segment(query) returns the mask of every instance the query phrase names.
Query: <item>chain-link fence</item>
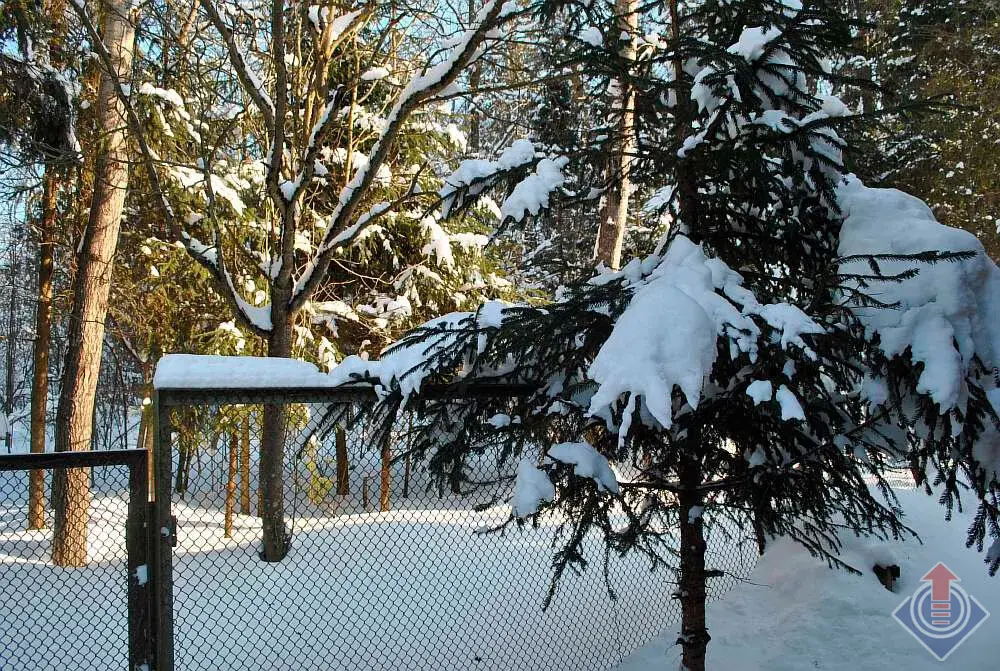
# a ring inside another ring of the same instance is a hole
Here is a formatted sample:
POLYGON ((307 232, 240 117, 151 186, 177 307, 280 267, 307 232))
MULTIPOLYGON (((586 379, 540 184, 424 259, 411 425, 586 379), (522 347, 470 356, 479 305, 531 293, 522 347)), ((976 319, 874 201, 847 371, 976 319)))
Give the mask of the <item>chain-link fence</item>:
MULTIPOLYGON (((516 463, 489 449, 464 460, 460 473, 436 475, 428 465, 428 456, 411 454, 410 441, 423 420, 416 412, 394 416, 388 436, 371 414, 373 394, 326 396, 322 393, 238 391, 160 392, 161 441, 170 441, 169 474, 162 456, 158 478, 168 477, 177 529, 173 560, 173 645, 176 670, 266 670, 395 669, 587 670, 608 668, 679 620, 679 603, 672 598, 675 576, 666 570, 650 572, 648 562, 637 557, 611 560, 607 575, 603 572, 604 544, 597 536, 587 540, 590 570, 564 576, 548 609, 542 607, 552 576, 555 526, 544 524, 489 532, 508 520, 516 463), (283 464, 285 525, 290 537, 290 551, 279 563, 261 561, 262 521, 258 474, 264 402, 283 405, 287 418, 283 464)), ((709 566, 725 573, 710 584, 715 597, 751 571, 757 556, 751 535, 738 530, 734 537, 709 544, 709 566)))
POLYGON ((0 456, 0 670, 5 671, 107 671, 134 668, 148 661, 149 625, 146 515, 148 510, 145 451, 103 452, 0 456))

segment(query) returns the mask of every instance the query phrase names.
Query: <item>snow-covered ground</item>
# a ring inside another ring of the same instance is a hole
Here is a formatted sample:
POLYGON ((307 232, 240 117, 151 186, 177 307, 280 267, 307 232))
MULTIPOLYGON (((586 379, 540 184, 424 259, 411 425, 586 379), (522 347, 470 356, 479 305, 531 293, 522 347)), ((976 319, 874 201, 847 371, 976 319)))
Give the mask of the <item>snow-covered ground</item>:
MULTIPOLYGON (((224 539, 219 501, 206 496, 177 502, 181 542, 174 555, 177 669, 316 669, 603 669, 623 661, 621 671, 677 669, 677 611, 667 573, 650 574, 640 560, 613 561, 610 579, 620 601, 607 600, 596 541, 591 547, 596 564, 582 576, 568 576, 549 611, 539 609, 551 574, 551 529, 510 531, 505 537, 476 534, 483 526, 503 520, 510 511, 502 505, 479 512, 457 510, 445 500, 443 507, 420 509, 417 500, 392 513, 316 514, 298 520, 291 553, 281 564, 264 564, 256 558, 259 520, 237 514, 234 538, 224 539)), ((986 576, 979 554, 963 549, 965 516, 947 524, 935 500, 915 491, 899 491, 911 524, 925 543, 880 544, 850 539, 844 554, 848 562, 865 567, 890 554, 903 569, 895 594, 885 590, 870 572, 858 577, 834 570, 786 542, 776 542, 749 579, 709 606, 710 668, 740 671, 823 669, 835 671, 896 668, 918 671, 942 668, 890 615, 935 563, 943 560, 962 580, 962 587, 995 614, 947 660, 947 668, 992 670, 1000 627, 1000 583, 986 576)), ((76 668, 86 671, 116 670, 124 665, 126 631, 122 525, 125 499, 106 494, 118 486, 114 478, 95 482, 93 563, 85 569, 58 570, 47 563, 49 532, 23 532, 23 474, 0 474, 0 594, 0 670, 9 671, 76 668)), ((751 543, 746 549, 747 572, 753 561, 751 543)))
MULTIPOLYGON (((804 671, 810 669, 849 671, 900 669, 915 671, 950 669, 981 671, 997 668, 1000 633, 1000 577, 989 578, 982 562, 983 555, 963 548, 968 515, 957 515, 951 524, 942 521, 944 508, 917 490, 899 491, 910 525, 921 535, 923 545, 914 542, 881 544, 850 538, 843 557, 857 567, 870 567, 876 558, 894 557, 902 571, 894 593, 885 590, 870 571, 858 576, 831 569, 789 542, 776 542, 761 560, 750 578, 751 583, 738 586, 708 608, 711 639, 707 660, 710 669, 729 671, 804 671), (937 661, 890 616, 894 609, 919 586, 921 577, 938 562, 944 562, 961 578, 961 586, 993 615, 943 663, 937 661)), ((659 671, 679 668, 679 648, 673 645, 678 630, 671 626, 653 643, 627 658, 620 671, 659 671)))

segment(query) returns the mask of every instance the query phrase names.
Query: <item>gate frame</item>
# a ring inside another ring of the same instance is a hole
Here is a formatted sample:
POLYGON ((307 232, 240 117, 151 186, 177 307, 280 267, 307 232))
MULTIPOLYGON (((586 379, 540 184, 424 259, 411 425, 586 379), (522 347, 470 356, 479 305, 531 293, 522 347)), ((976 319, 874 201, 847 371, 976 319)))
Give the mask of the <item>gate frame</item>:
POLYGON ((155 611, 152 596, 157 592, 154 573, 151 569, 151 559, 156 550, 153 542, 149 524, 152 507, 149 499, 147 450, 143 449, 32 453, 0 456, 0 471, 25 471, 82 468, 92 469, 103 466, 127 466, 129 474, 129 497, 125 531, 127 578, 128 644, 129 669, 133 671, 153 671, 155 667, 153 655, 156 644, 153 623, 155 611), (146 567, 145 581, 140 580, 140 568, 146 567))

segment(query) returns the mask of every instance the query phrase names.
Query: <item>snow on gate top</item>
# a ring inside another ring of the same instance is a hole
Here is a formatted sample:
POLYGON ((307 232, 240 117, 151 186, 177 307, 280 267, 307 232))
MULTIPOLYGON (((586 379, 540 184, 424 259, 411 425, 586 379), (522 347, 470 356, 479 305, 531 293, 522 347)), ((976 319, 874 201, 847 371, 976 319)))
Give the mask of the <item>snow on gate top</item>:
POLYGON ((267 389, 272 388, 307 388, 344 386, 341 380, 322 372, 313 364, 300 360, 276 358, 181 354, 171 354, 163 356, 158 364, 153 382, 156 389, 214 389, 237 388, 267 389))

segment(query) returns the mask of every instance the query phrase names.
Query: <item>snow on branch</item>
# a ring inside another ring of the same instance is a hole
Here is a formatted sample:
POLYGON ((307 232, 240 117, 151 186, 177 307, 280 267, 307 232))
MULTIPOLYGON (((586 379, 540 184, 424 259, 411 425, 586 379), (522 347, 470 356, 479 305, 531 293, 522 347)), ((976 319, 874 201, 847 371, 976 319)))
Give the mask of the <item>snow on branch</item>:
POLYGON ((880 347, 888 357, 900 356, 909 351, 914 361, 924 364, 916 389, 938 403, 942 414, 953 409, 963 410, 970 394, 966 381, 977 357, 989 370, 1000 365, 1000 270, 987 256, 979 240, 971 233, 939 224, 924 201, 897 190, 868 188, 852 175, 838 188, 837 199, 844 216, 838 251, 842 257, 840 273, 847 276, 846 285, 862 294, 872 293, 881 304, 894 305, 894 309, 855 304, 851 307, 870 334, 880 335, 880 347), (911 256, 928 253, 971 252, 971 258, 918 264, 916 271, 911 256), (858 274, 875 278, 864 281, 870 288, 861 287, 858 274), (878 269, 873 275, 872 264, 878 269))
POLYGON ((708 259, 702 249, 686 237, 678 235, 662 258, 653 256, 642 262, 635 260, 613 276, 625 278, 633 285, 633 296, 589 368, 588 376, 599 384, 591 399, 589 414, 604 419, 609 428, 623 398, 622 424, 617 430, 621 442, 628 434, 635 409, 641 409, 663 428, 669 428, 673 420, 673 387, 679 388, 689 406, 697 408, 719 351, 718 342, 721 337, 729 341, 731 353, 744 353, 755 362, 763 330, 754 316, 774 331, 772 338, 781 348, 800 347, 807 356, 813 354, 802 336, 825 333, 824 328, 794 305, 783 303, 761 305, 750 290, 742 287, 743 278, 719 259, 708 259))
POLYGON ((535 156, 535 147, 528 139, 519 139, 506 148, 497 159, 493 161, 482 159, 469 159, 462 161, 454 172, 444 179, 444 184, 438 192, 441 199, 442 217, 448 217, 454 210, 463 208, 506 175, 531 163, 535 156))
POLYGON ((263 116, 267 128, 273 128, 275 123, 275 105, 258 75, 247 63, 232 31, 222 18, 211 0, 201 0, 200 4, 223 39, 232 65, 244 88, 263 116))

